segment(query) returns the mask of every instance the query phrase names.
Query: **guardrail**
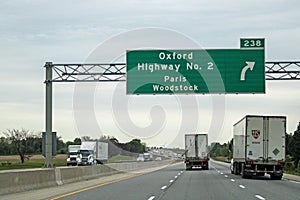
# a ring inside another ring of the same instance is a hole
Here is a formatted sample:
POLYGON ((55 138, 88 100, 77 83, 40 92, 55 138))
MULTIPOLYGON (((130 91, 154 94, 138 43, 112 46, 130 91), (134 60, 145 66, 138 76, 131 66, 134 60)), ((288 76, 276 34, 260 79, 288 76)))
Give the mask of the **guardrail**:
POLYGON ((137 170, 166 165, 173 161, 169 160, 167 161, 162 161, 140 162, 116 163, 112 163, 103 165, 66 167, 35 169, 14 170, 0 171, 0 195, 19 192, 35 189, 55 186, 85 180, 97 178, 103 176, 107 176, 115 174, 127 172, 131 172, 137 170))

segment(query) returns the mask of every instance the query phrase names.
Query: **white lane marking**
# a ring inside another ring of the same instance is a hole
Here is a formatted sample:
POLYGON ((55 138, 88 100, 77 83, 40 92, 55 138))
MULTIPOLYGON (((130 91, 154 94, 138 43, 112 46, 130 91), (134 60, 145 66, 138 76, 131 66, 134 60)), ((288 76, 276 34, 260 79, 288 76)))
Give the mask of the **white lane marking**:
POLYGON ((183 171, 179 172, 182 173, 183 173, 183 171))
POLYGON ((180 173, 176 174, 179 176, 182 174, 180 173))
POLYGON ((229 176, 225 175, 226 178, 229 176))
POLYGON ((171 180, 169 182, 171 183, 175 180, 171 180))
POLYGON ((235 182, 235 180, 233 179, 230 180, 233 182, 235 182))
POLYGON ((176 180, 178 176, 175 176, 175 178, 176 180))
POLYGON ((161 190, 163 190, 167 188, 167 186, 163 186, 162 188, 161 186, 161 190))
POLYGON ((223 175, 223 172, 219 173, 222 175, 223 175))
POLYGON ((241 185, 239 185, 240 188, 245 189, 245 186, 241 185))
POLYGON ((255 197, 261 200, 265 200, 265 198, 259 195, 255 195, 255 197))
POLYGON ((152 200, 155 199, 155 196, 150 196, 152 197, 148 198, 148 200, 152 200))
POLYGON ((300 184, 300 182, 295 181, 291 180, 288 181, 292 183, 300 184))

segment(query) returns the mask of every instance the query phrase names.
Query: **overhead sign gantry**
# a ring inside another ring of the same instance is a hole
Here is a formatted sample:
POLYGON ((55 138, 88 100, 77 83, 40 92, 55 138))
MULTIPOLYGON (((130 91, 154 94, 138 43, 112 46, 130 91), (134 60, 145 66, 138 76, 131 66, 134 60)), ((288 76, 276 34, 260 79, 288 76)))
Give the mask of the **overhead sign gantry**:
MULTIPOLYGON (((238 84, 253 84, 257 93, 263 93, 265 88, 263 80, 300 80, 300 61, 281 61, 260 63, 265 60, 260 45, 264 46, 264 42, 257 42, 261 39, 241 39, 241 44, 240 49, 233 50, 212 50, 208 54, 214 60, 205 60, 204 65, 199 65, 196 54, 192 51, 186 52, 178 50, 178 52, 185 53, 185 59, 189 60, 196 59, 195 61, 188 62, 186 61, 177 68, 174 65, 173 72, 182 66, 189 67, 184 70, 195 70, 197 63, 200 74, 196 76, 203 81, 204 73, 208 75, 206 80, 215 81, 216 73, 208 74, 211 70, 219 70, 221 75, 226 77, 227 81, 223 83, 228 92, 245 93, 244 89, 238 84), (221 68, 226 65, 226 67, 234 66, 238 69, 232 69, 229 72, 223 69, 218 69, 220 64, 221 68), (235 80, 238 85, 229 86, 230 77, 235 80), (252 82, 257 78, 258 83, 248 83, 248 81, 252 82), (253 55, 247 55, 243 53, 250 51, 253 55), (236 55, 229 55, 231 51, 236 55), (226 54, 225 57, 220 54, 226 54), (210 62, 214 64, 212 66, 210 62), (254 84, 258 84, 256 87, 254 84), (203 73, 203 78, 201 74, 203 73), (228 80, 228 75, 230 75, 228 80)), ((53 167, 52 158, 53 148, 52 139, 53 135, 52 128, 52 83, 57 82, 91 82, 126 81, 130 76, 125 63, 113 63, 63 64, 58 64, 50 62, 46 62, 45 66, 46 72, 46 78, 44 82, 46 87, 46 117, 45 150, 45 162, 44 167, 49 168, 53 167)), ((160 80, 173 81, 184 81, 184 77, 179 77, 177 73, 174 79, 169 75, 160 76, 160 80)), ((165 55, 159 55, 159 52, 151 52, 157 56, 166 59, 173 55, 167 55, 168 51, 164 51, 165 55)), ((202 90, 206 88, 201 86, 197 88, 202 90)), ((216 92, 217 87, 212 87, 214 92, 216 92)), ((182 60, 178 56, 174 59, 182 60)), ((218 79, 218 85, 220 86, 219 80, 223 79, 218 79)), ((206 91, 199 93, 207 93, 207 88, 206 91)), ((220 93, 225 93, 225 89, 220 93)), ((192 83, 197 81, 191 80, 192 83)), ((132 92, 136 92, 135 88, 132 92)), ((186 72, 185 74, 190 74, 186 72)))

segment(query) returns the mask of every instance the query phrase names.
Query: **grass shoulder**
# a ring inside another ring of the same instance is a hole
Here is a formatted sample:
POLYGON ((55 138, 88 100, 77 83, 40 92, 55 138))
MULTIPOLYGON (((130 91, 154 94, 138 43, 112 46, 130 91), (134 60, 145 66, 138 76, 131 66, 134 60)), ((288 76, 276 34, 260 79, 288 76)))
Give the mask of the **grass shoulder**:
MULTIPOLYGON (((0 156, 0 170, 22 169, 38 168, 42 168, 45 162, 45 158, 41 155, 34 155, 28 156, 24 163, 21 163, 21 162, 18 155, 12 155, 10 156, 0 156)), ((63 154, 58 154, 57 156, 53 157, 53 165, 57 167, 60 166, 66 166, 66 161, 67 155, 63 154)))

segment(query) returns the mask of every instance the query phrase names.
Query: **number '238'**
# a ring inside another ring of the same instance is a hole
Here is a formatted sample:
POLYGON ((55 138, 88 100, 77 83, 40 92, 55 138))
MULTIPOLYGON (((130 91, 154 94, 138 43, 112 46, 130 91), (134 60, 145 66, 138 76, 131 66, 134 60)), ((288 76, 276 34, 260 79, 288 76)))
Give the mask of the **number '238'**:
POLYGON ((261 47, 262 45, 262 44, 261 40, 245 40, 244 43, 244 47, 261 47))

